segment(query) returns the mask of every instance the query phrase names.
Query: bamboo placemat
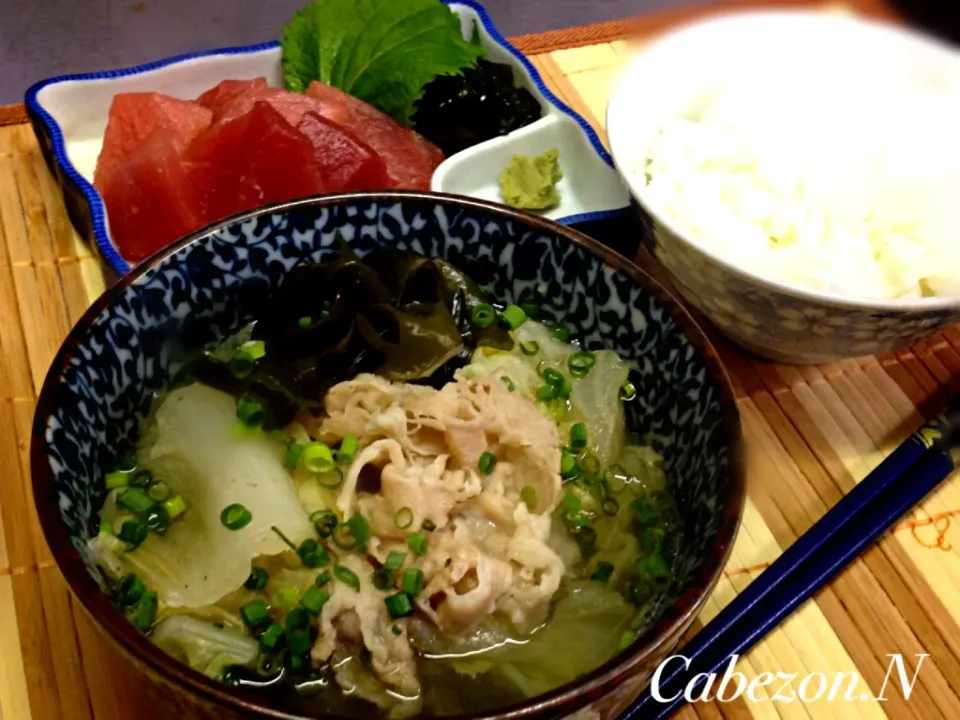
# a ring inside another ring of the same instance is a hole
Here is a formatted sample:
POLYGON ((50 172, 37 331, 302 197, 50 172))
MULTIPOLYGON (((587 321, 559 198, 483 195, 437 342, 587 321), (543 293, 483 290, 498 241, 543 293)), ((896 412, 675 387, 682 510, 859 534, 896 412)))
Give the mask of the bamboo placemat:
MULTIPOLYGON (((115 720, 167 718, 170 712, 143 702, 134 672, 104 640, 67 591, 39 531, 30 498, 28 450, 35 397, 48 364, 71 325, 104 287, 97 262, 73 229, 28 125, 0 127, 0 527, 0 718, 8 720, 84 719, 115 720)), ((718 347, 734 379, 747 443, 750 500, 730 564, 700 619, 707 622, 914 428, 960 377, 960 329, 954 328, 903 352, 809 367, 779 365, 752 358, 718 338, 718 347)), ((858 673, 857 695, 873 698, 881 691, 892 653, 903 653, 909 677, 917 667, 916 654, 927 653, 908 701, 894 681, 888 685, 884 701, 783 702, 770 698, 781 682, 756 692, 759 701, 707 702, 683 709, 678 716, 687 720, 731 718, 881 718, 927 720, 960 716, 960 537, 952 519, 960 514, 960 483, 956 476, 742 660, 738 669, 751 679, 765 672, 797 673, 797 680, 811 673, 858 673)), ((552 88, 600 129, 612 76, 635 42, 692 14, 689 10, 635 22, 603 25, 519 39, 552 88)), ((881 4, 866 0, 841 9, 885 15, 881 4)), ((646 255, 637 261, 657 270, 646 255)))

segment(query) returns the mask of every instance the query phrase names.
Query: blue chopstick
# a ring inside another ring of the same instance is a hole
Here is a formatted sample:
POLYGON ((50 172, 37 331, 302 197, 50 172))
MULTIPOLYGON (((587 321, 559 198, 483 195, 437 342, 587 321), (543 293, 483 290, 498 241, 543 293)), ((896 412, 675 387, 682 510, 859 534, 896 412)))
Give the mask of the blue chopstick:
POLYGON ((659 697, 670 700, 659 702, 648 688, 621 716, 621 720, 651 720, 667 717, 685 702, 684 691, 696 674, 717 672, 733 655, 745 652, 823 586, 867 546, 919 502, 955 468, 949 449, 960 425, 960 401, 953 401, 946 411, 912 435, 790 547, 706 626, 678 653, 690 661, 688 665, 675 660, 666 667, 658 680, 659 697))

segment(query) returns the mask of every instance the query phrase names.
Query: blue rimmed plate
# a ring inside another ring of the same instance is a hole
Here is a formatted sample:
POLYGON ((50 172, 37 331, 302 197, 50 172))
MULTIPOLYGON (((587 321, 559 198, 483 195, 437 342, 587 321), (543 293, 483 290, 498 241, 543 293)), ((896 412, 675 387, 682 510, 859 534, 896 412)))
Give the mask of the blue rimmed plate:
MULTIPOLYGON (((93 172, 102 143, 111 102, 116 93, 154 91, 190 100, 225 79, 249 79, 264 76, 271 85, 282 86, 281 52, 278 41, 256 45, 217 49, 176 56, 141 66, 111 71, 58 77, 38 82, 27 91, 25 101, 43 152, 62 189, 69 215, 82 234, 95 245, 106 266, 119 276, 125 274, 131 267, 118 251, 110 233, 103 200, 92 184, 93 172)), ((476 25, 489 60, 512 65, 516 82, 530 90, 541 102, 543 118, 506 136, 495 138, 449 157, 435 170, 431 189, 489 200, 498 200, 498 175, 515 153, 532 154, 557 147, 565 176, 558 187, 562 203, 545 216, 592 235, 627 256, 641 236, 633 225, 629 196, 613 166, 612 160, 589 124, 548 89, 534 66, 497 31, 485 9, 471 0, 445 1, 460 18, 465 37, 469 37, 476 25)))

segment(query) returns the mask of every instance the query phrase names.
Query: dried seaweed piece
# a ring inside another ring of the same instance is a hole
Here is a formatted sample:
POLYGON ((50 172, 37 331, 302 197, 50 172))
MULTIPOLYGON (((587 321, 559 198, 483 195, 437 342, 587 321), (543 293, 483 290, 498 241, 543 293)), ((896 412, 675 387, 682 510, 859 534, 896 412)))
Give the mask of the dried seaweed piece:
POLYGON ((475 68, 466 68, 462 75, 437 77, 425 86, 423 96, 417 102, 413 118, 415 130, 441 148, 447 157, 464 149, 498 136, 504 135, 534 122, 542 116, 542 109, 538 101, 526 88, 516 87, 511 66, 480 58, 475 68))

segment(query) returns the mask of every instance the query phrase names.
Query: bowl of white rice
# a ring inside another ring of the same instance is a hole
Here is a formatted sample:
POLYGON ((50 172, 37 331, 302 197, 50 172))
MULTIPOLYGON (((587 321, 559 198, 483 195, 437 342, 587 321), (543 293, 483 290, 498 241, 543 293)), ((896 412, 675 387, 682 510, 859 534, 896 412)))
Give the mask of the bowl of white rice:
POLYGON ((615 85, 608 108, 607 129, 614 160, 632 193, 653 220, 654 254, 670 273, 680 293, 737 343, 766 357, 787 362, 814 362, 893 351, 960 320, 960 53, 939 42, 905 30, 826 12, 767 11, 724 15, 680 28, 647 46, 628 63, 615 85))

